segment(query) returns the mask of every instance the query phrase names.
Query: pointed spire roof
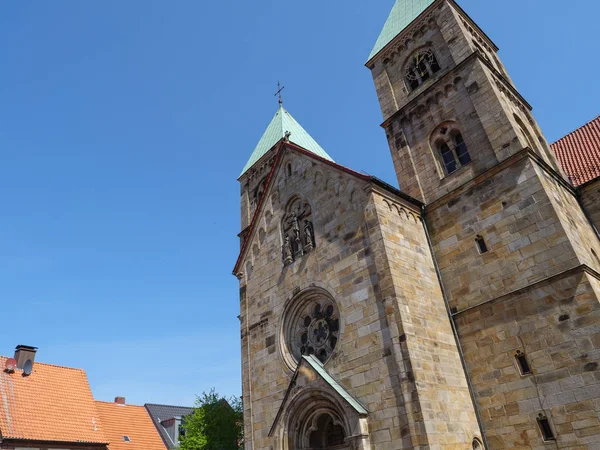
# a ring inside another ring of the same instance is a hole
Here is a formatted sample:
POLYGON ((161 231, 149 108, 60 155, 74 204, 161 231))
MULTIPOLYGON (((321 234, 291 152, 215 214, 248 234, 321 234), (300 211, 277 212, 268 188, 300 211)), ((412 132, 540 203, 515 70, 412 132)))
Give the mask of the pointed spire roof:
POLYGON ((436 0, 397 0, 372 51, 368 59, 370 60, 378 53, 412 22, 436 0))
POLYGON ((291 133, 288 139, 295 144, 325 159, 334 161, 325 151, 284 108, 280 106, 274 117, 254 150, 246 165, 242 171, 241 176, 266 154, 269 150, 283 138, 285 138, 287 132, 291 133))

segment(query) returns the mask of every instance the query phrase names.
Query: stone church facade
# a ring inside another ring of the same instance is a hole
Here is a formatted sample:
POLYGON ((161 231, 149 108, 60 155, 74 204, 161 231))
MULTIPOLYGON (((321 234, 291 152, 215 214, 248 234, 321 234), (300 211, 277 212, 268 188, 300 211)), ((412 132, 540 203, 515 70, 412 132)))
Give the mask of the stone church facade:
POLYGON ((351 449, 600 449, 600 249, 597 189, 578 190, 569 183, 531 113, 531 107, 518 92, 497 55, 497 47, 453 0, 398 0, 366 65, 372 72, 400 189, 337 164, 281 106, 241 174, 241 250, 234 272, 240 281, 241 329, 245 442, 246 450, 351 449))

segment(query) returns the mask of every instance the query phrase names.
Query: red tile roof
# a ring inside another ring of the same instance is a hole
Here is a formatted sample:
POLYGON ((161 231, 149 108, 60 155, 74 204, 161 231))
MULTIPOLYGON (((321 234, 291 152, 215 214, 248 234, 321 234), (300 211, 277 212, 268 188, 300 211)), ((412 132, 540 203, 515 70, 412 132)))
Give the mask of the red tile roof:
POLYGON ((7 358, 0 355, 0 436, 7 441, 12 439, 71 443, 80 442, 101 444, 107 442, 100 423, 86 374, 83 370, 57 366, 35 362, 32 373, 28 376, 23 376, 22 370, 17 370, 13 373, 4 372, 7 358))
POLYGON ((109 444, 109 450, 165 450, 167 449, 152 420, 145 407, 141 406, 125 405, 114 403, 101 402, 97 401, 96 405, 105 434, 108 438, 109 444), (124 436, 129 436, 130 442, 124 442, 124 436))
POLYGON ((579 186, 600 176, 600 116, 593 120, 554 143, 551 147, 573 185, 579 186))

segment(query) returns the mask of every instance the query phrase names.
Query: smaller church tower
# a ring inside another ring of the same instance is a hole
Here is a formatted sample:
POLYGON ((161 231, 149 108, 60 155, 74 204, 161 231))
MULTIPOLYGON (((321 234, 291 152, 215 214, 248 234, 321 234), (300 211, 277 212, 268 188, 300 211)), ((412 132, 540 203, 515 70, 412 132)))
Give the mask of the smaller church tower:
POLYGON ((264 191, 269 173, 274 163, 278 143, 285 142, 291 142, 304 148, 318 156, 330 161, 334 161, 327 153, 291 115, 280 103, 279 108, 259 141, 242 171, 238 179, 241 189, 241 230, 240 237, 242 245, 253 216, 264 191))

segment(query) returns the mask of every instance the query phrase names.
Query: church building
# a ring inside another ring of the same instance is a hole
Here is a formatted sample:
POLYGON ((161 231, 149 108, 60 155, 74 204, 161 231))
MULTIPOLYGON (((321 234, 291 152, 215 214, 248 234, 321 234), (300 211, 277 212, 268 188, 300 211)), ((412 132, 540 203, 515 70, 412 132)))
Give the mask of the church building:
POLYGON ((353 449, 360 450, 427 449, 600 449, 600 178, 590 176, 580 187, 554 154, 572 149, 567 142, 554 149, 548 144, 531 112, 532 108, 517 90, 498 56, 496 45, 454 0, 397 0, 366 64, 372 74, 400 190, 380 180, 337 164, 281 105, 239 177, 241 201, 241 251, 233 272, 239 280, 245 440, 245 450, 353 449))

